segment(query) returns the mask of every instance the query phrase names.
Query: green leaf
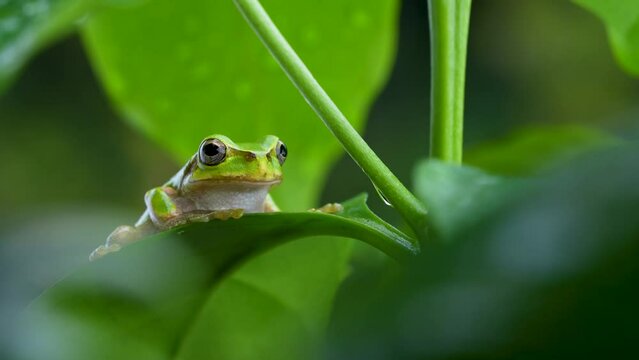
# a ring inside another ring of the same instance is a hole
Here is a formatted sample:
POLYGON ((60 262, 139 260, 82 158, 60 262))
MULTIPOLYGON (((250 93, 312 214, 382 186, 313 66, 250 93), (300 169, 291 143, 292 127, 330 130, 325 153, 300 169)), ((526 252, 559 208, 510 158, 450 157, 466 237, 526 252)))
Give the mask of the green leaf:
POLYGON ((86 0, 0 0, 0 94, 7 87, 16 74, 31 56, 38 50, 53 40, 72 29, 73 23, 88 10, 90 1, 86 0))
POLYGON ((616 57, 619 62, 625 71, 635 76, 639 76, 639 2, 632 0, 572 0, 576 3, 582 6, 601 18, 605 25, 616 57))
MULTIPOLYGON (((234 298, 229 296, 214 302, 220 292, 215 290, 223 278, 245 261, 287 241, 316 235, 347 236, 364 241, 397 258, 411 257, 418 252, 413 240, 375 216, 366 205, 366 194, 343 203, 343 211, 336 214, 316 212, 248 214, 239 219, 192 224, 147 238, 85 266, 47 291, 30 306, 22 332, 16 333, 16 355, 26 359, 151 358, 204 359, 211 358, 261 358, 261 354, 276 354, 286 357, 300 357, 304 352, 294 347, 315 336, 314 330, 285 295, 272 291, 266 283, 254 283, 235 277, 223 284, 247 305, 248 312, 237 315, 245 322, 257 326, 255 332, 265 327, 281 336, 288 335, 289 327, 298 330, 293 335, 300 341, 292 342, 290 338, 275 337, 276 343, 257 337, 249 347, 241 347, 245 333, 231 334, 225 339, 214 335, 230 326, 208 308, 221 303, 228 309, 235 305, 224 303, 234 298)), ((289 268, 288 271, 303 272, 304 268, 289 268)), ((308 242, 325 241, 324 236, 308 242)))
POLYGON ((519 194, 523 188, 524 182, 520 180, 506 178, 490 175, 476 168, 454 165, 436 160, 427 160, 417 164, 414 175, 414 187, 416 196, 427 206, 429 213, 429 223, 435 236, 444 240, 450 240, 479 222, 486 216, 492 213, 519 194))
MULTIPOLYGON (((231 1, 189 0, 185 1, 157 0, 139 6, 103 9, 87 20, 83 34, 90 57, 113 102, 133 126, 167 149, 181 162, 191 156, 200 140, 210 133, 222 133, 238 141, 256 141, 268 133, 280 136, 290 150, 285 169, 285 181, 273 191, 275 199, 282 209, 289 211, 305 210, 315 205, 328 168, 340 153, 339 145, 304 101, 246 23, 231 1)), ((246 264, 219 286, 204 311, 216 322, 193 328, 193 337, 202 336, 217 341, 215 351, 228 359, 255 358, 259 350, 261 358, 282 358, 301 332, 296 323, 288 321, 292 313, 309 328, 310 343, 319 341, 331 310, 333 296, 346 273, 350 243, 337 238, 311 242, 294 242, 278 248, 246 264), (268 321, 256 316, 246 318, 260 303, 271 304, 274 300, 267 294, 277 294, 287 307, 271 308, 268 321), (252 287, 236 287, 237 283, 250 283, 252 287), (270 344, 267 352, 261 344, 270 344)), ((386 79, 394 54, 398 0, 318 1, 265 0, 264 6, 292 45, 357 129, 361 129, 369 106, 386 79)))
MULTIPOLYGON (((540 181, 531 184, 527 192, 503 209, 486 216, 481 223, 448 245, 428 244, 418 258, 387 288, 372 288, 340 296, 370 299, 386 293, 389 297, 364 312, 360 310, 363 302, 358 302, 355 309, 340 309, 344 317, 336 320, 335 328, 340 329, 331 359, 370 359, 371 349, 375 350, 375 359, 470 359, 521 358, 555 359, 560 358, 608 358, 612 353, 633 359, 636 355, 639 292, 637 286, 639 279, 639 222, 635 221, 639 208, 639 150, 635 144, 592 152, 549 173, 540 181)), ((482 202, 469 194, 469 201, 482 202)))
POLYGON ((471 149, 465 153, 465 163, 480 168, 485 171, 502 175, 515 176, 529 176, 562 164, 582 154, 609 146, 620 145, 622 141, 599 129, 586 127, 582 125, 562 125, 558 126, 543 126, 529 127, 518 130, 503 139, 483 143, 471 149))

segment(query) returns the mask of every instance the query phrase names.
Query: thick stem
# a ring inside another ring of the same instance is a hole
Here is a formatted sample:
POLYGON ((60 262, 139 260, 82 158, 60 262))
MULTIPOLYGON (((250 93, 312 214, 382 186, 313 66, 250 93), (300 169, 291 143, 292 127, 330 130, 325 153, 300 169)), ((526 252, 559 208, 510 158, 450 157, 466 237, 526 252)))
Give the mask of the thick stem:
POLYGON ((316 113, 344 147, 349 154, 363 170, 375 185, 403 217, 419 237, 424 237, 426 229, 426 211, 423 205, 402 184, 378 157, 361 137, 315 79, 311 73, 277 28, 261 5, 258 0, 233 0, 247 21, 280 65, 284 71, 316 113))
POLYGON ((452 163, 462 163, 463 140, 464 92, 468 31, 470 16, 471 0, 429 0, 430 27, 431 41, 431 131, 431 156, 452 163))

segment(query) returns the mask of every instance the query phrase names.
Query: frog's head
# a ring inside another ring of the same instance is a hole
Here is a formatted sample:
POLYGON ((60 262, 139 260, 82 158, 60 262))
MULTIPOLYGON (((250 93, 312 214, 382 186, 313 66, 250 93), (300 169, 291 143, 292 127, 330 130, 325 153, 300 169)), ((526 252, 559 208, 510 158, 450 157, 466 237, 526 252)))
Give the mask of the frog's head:
POLYGON ((202 141, 194 158, 191 172, 186 180, 190 183, 203 182, 240 183, 273 184, 280 183, 282 176, 282 166, 287 156, 287 149, 283 142, 276 137, 271 135, 265 137, 263 141, 258 143, 237 144, 227 137, 222 135, 211 135, 202 141))

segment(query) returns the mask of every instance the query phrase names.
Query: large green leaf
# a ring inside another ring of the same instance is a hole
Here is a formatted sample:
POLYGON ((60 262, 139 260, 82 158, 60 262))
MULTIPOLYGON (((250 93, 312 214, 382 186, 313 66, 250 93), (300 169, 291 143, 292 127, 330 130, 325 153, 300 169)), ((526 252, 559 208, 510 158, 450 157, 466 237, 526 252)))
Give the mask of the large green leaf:
POLYGON ((483 218, 492 213, 521 193, 524 186, 525 181, 491 175, 472 167, 465 167, 448 164, 437 160, 426 160, 417 164, 414 175, 414 186, 416 196, 427 205, 429 212, 429 223, 431 227, 432 234, 442 240, 450 240, 480 222, 483 218))
MULTIPOLYGON (((186 1, 158 0, 146 2, 141 6, 104 9, 87 20, 84 33, 85 43, 98 74, 114 102, 132 125, 166 148, 181 161, 190 156, 201 139, 209 133, 223 133, 238 141, 254 141, 269 133, 277 135, 287 143, 290 153, 285 169, 285 182, 273 193, 281 208, 290 211, 303 210, 314 205, 329 166, 339 154, 339 146, 316 117, 245 22, 231 1, 190 0, 186 1)), ((202 326, 193 327, 191 336, 204 338, 216 344, 211 350, 221 359, 282 358, 298 337, 300 323, 288 320, 293 316, 304 324, 310 337, 301 340, 317 341, 327 321, 334 294, 346 273, 350 244, 338 238, 312 242, 296 242, 280 247, 246 264, 227 281, 221 284, 205 308, 203 317, 213 319, 202 326), (270 307, 267 319, 254 312, 262 305, 267 306, 275 301, 271 294, 277 294, 280 308, 270 307), (238 283, 251 285, 239 287, 238 283)), ((351 121, 356 128, 361 128, 369 105, 386 78, 393 58, 397 0, 316 1, 264 0, 264 6, 290 42, 351 121)))
POLYGON ((623 145, 624 141, 597 129, 574 125, 563 125, 548 127, 531 127, 519 130, 504 139, 481 144, 470 151, 464 161, 479 168, 469 166, 459 167, 432 160, 419 162, 416 166, 414 176, 414 187, 416 195, 429 207, 429 220, 434 235, 446 240, 454 238, 464 231, 473 226, 505 204, 522 195, 528 180, 512 177, 537 175, 560 167, 579 157, 597 150, 623 145))
POLYGON ((504 138, 482 143, 468 150, 464 155, 464 162, 470 165, 478 167, 485 171, 502 175, 517 176, 528 176, 542 172, 561 165, 576 157, 601 148, 623 144, 622 140, 598 129, 574 124, 566 125, 542 126, 527 127, 517 130, 504 138))
MULTIPOLYGON (((639 213, 639 149, 633 145, 600 150, 568 163, 530 185, 524 195, 511 200, 498 188, 493 189, 492 198, 507 198, 501 211, 485 211, 481 222, 458 233, 454 242, 447 244, 426 244, 420 257, 389 286, 344 295, 369 300, 381 292, 389 295, 385 300, 361 312, 361 303, 353 309, 338 309, 343 318, 337 320, 332 359, 486 359, 504 358, 531 359, 637 357, 639 282, 639 224, 636 220, 639 213)), ((467 202, 475 202, 479 210, 486 199, 469 196, 467 202)), ((447 176, 456 177, 456 172, 467 173, 466 169, 450 167, 447 176)), ((457 193, 467 193, 465 186, 457 186, 457 193)), ((486 176, 476 172, 478 182, 486 176)))
POLYGON ((628 72, 639 77, 639 2, 635 0, 573 0, 573 1, 589 10, 601 18, 605 25, 615 54, 622 67, 628 72))
MULTIPOLYGON (((412 240, 374 215, 366 206, 366 196, 362 195, 343 203, 343 210, 335 214, 318 212, 251 214, 237 220, 213 221, 189 225, 150 237, 83 267, 48 290, 30 306, 24 323, 13 342, 16 357, 30 359, 117 359, 152 358, 156 359, 258 358, 268 354, 282 358, 302 358, 305 350, 296 348, 314 337, 313 329, 286 296, 269 288, 268 284, 255 283, 236 277, 224 284, 247 305, 247 312, 237 315, 245 322, 258 325, 256 332, 261 331, 260 322, 269 323, 268 329, 282 336, 294 336, 298 341, 287 338, 256 337, 250 346, 244 346, 241 338, 208 336, 211 329, 222 331, 228 328, 224 318, 207 309, 230 300, 223 298, 219 301, 209 298, 222 278, 247 259, 290 240, 317 235, 346 236, 362 240, 397 258, 411 257, 418 251, 412 240), (297 332, 289 335, 288 328, 295 328, 297 332)), ((326 237, 316 237, 307 243, 326 241, 326 237)), ((304 270, 290 267, 289 271, 297 272, 304 270)), ((231 334, 240 337, 247 334, 231 334)))
POLYGON ((0 93, 6 88, 16 73, 37 50, 52 40, 71 29, 74 21, 87 11, 92 0, 39 0, 35 1, 19 0, 2 0, 0 4, 0 93))

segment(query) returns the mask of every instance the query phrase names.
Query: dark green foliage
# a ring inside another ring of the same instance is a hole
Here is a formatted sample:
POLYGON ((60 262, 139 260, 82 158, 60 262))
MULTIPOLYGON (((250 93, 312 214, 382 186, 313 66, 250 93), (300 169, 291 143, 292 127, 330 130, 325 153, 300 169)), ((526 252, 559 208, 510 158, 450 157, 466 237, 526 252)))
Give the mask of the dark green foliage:
POLYGON ((39 1, 7 0, 0 5, 0 93, 7 87, 16 74, 30 57, 49 42, 70 31, 73 27, 73 23, 79 19, 90 8, 91 0, 43 0, 39 1))
MULTIPOLYGON (((339 318, 331 358, 357 359, 542 358, 581 358, 637 355, 635 344, 639 337, 635 327, 639 317, 636 307, 639 298, 639 264, 639 224, 636 220, 639 213, 639 151, 635 145, 589 155, 535 183, 529 183, 523 196, 508 198, 500 188, 485 189, 493 199, 502 199, 503 205, 496 211, 476 207, 475 212, 483 217, 483 222, 462 227, 449 245, 428 245, 394 286, 385 288, 386 300, 370 305, 369 311, 352 311, 360 316, 339 318)), ((442 170, 449 173, 457 193, 466 193, 473 180, 480 181, 487 176, 475 170, 447 166, 442 170), (454 178, 467 179, 462 184, 454 178)), ((463 207, 457 215, 453 207, 448 213, 454 217, 471 216, 463 207)), ((370 293, 342 294, 348 297, 369 298, 370 293)), ((338 313, 349 314, 347 308, 338 313)))

